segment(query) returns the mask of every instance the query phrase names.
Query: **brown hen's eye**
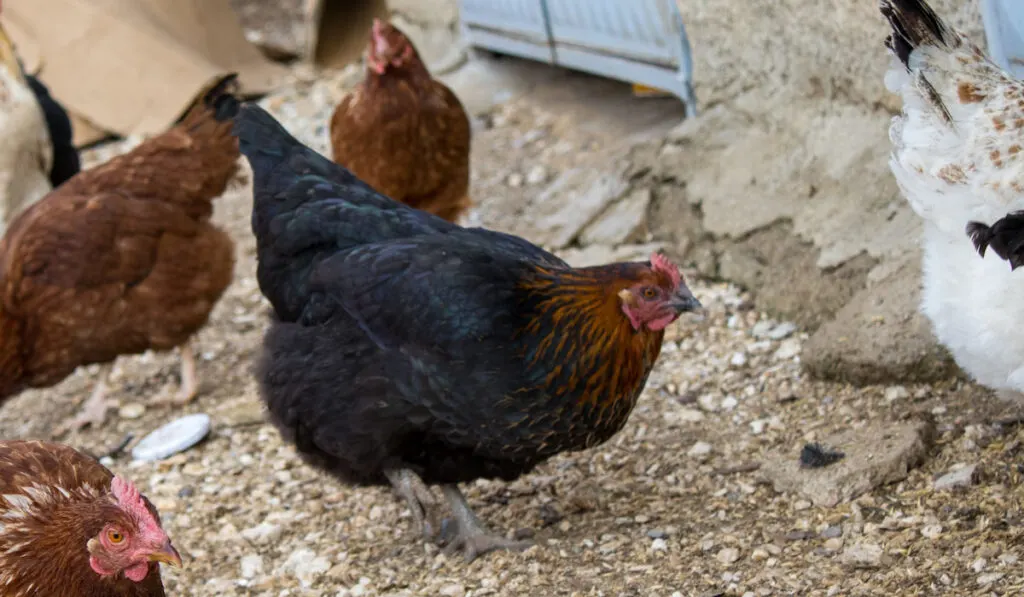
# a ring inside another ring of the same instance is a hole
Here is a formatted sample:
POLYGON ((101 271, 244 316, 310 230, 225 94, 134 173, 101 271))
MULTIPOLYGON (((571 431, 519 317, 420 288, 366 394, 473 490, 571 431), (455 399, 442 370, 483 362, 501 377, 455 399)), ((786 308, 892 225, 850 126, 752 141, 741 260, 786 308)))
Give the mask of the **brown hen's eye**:
POLYGON ((124 538, 123 534, 119 532, 115 531, 109 531, 108 534, 108 538, 112 543, 117 544, 123 542, 124 538))
POLYGON ((656 294, 657 294, 655 290, 650 287, 648 287, 643 290, 643 294, 644 298, 651 299, 655 298, 656 294))

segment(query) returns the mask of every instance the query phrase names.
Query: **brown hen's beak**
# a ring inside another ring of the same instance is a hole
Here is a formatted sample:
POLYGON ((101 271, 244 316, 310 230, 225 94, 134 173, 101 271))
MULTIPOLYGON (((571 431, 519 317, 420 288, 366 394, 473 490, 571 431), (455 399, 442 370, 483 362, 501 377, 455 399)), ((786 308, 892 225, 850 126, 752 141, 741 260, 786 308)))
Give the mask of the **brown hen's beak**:
POLYGON ((161 563, 180 568, 182 567, 182 560, 180 555, 176 549, 171 544, 169 540, 160 550, 159 550, 149 555, 149 561, 161 563))
POLYGON ((702 305, 692 294, 688 288, 680 286, 667 303, 679 314, 686 312, 691 312, 703 309, 702 305))

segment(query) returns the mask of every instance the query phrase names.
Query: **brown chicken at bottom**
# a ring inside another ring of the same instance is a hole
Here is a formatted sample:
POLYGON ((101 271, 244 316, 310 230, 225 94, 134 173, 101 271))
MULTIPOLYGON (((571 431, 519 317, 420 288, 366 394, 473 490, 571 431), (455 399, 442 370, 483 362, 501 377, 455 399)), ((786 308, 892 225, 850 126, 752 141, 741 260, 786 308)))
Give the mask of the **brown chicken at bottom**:
POLYGON ((461 102, 447 86, 433 78, 410 40, 394 26, 375 19, 368 47, 366 78, 354 91, 345 97, 336 109, 330 122, 330 137, 334 160, 379 192, 395 200, 454 222, 469 208, 470 154, 471 128, 469 118, 461 102))
POLYGON ((45 387, 58 383, 80 366, 102 362, 101 378, 80 414, 61 428, 103 423, 107 407, 106 380, 117 356, 181 347, 181 390, 176 402, 187 402, 196 396, 198 385, 189 339, 205 324, 215 304, 232 280, 235 250, 230 237, 211 223, 212 199, 222 194, 236 171, 239 153, 237 141, 231 134, 231 120, 240 105, 234 94, 235 75, 218 78, 171 130, 147 140, 129 152, 75 176, 17 217, 0 242, 0 401, 30 387, 45 387))
POLYGON ((96 460, 62 444, 34 441, 0 441, 0 597, 161 597, 165 595, 159 568, 160 563, 181 567, 181 557, 162 527, 155 507, 130 481, 114 475, 96 460))

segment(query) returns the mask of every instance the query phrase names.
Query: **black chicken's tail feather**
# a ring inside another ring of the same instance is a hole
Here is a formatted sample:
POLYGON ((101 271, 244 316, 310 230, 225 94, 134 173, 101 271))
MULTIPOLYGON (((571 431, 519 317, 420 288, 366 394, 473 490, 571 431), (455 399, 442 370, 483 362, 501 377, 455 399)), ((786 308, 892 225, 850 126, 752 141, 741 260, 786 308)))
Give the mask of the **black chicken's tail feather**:
POLYGON ((945 46, 950 44, 952 32, 928 5, 922 0, 881 0, 879 5, 881 13, 889 21, 892 31, 886 40, 886 46, 895 53, 902 62, 909 68, 909 58, 912 51, 917 47, 930 45, 945 46))
POLYGON ((240 88, 237 73, 230 73, 214 77, 196 94, 195 98, 176 123, 186 124, 195 121, 205 120, 207 114, 212 115, 215 121, 222 122, 232 119, 237 113, 241 104, 238 94, 240 88))
POLYGON ((988 248, 992 249, 999 257, 1009 262, 1013 271, 1024 264, 1024 211, 1014 212, 995 222, 991 227, 979 222, 970 222, 966 228, 966 232, 980 255, 984 257, 988 248))
POLYGON ((233 134, 238 138, 240 152, 247 158, 253 171, 255 188, 264 193, 275 194, 290 186, 300 173, 294 168, 299 164, 293 164, 290 168, 278 169, 279 165, 289 160, 289 155, 302 154, 305 161, 318 162, 317 158, 326 159, 303 145, 292 135, 268 112, 254 103, 247 103, 242 105, 234 119, 233 134))

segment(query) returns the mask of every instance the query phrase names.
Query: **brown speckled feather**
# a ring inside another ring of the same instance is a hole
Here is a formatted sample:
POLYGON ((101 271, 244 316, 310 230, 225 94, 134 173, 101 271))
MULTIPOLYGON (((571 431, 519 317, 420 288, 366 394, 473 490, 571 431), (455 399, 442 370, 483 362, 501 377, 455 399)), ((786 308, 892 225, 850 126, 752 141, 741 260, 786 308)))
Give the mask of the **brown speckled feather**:
MULTIPOLYGON (((164 593, 158 565, 153 564, 145 580, 139 584, 122 577, 101 578, 89 566, 86 542, 103 527, 104 516, 116 511, 115 501, 109 492, 113 474, 97 461, 61 444, 33 441, 0 441, 0 597, 32 597, 46 595, 70 597, 162 597, 164 593)), ((147 507, 157 517, 156 510, 147 499, 147 507)))
POLYGON ((126 154, 76 176, 18 216, 0 243, 0 394, 0 400, 26 387, 44 387, 58 382, 80 365, 111 361, 119 355, 172 348, 183 343, 204 325, 213 307, 232 279, 235 251, 230 236, 210 223, 211 200, 222 193, 237 168, 238 142, 230 133, 230 115, 216 111, 238 105, 227 93, 225 80, 168 132, 148 140, 126 154))
POLYGON ((333 159, 383 195, 454 222, 470 205, 469 191, 471 126, 466 111, 454 93, 442 83, 433 79, 420 63, 419 70, 389 72, 379 76, 371 72, 363 83, 343 99, 333 114, 330 131, 333 159))

